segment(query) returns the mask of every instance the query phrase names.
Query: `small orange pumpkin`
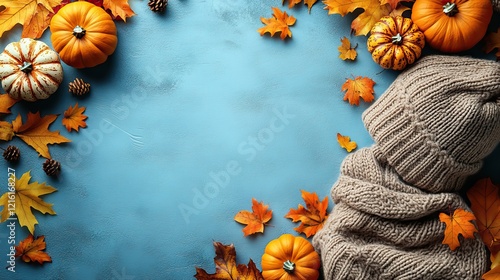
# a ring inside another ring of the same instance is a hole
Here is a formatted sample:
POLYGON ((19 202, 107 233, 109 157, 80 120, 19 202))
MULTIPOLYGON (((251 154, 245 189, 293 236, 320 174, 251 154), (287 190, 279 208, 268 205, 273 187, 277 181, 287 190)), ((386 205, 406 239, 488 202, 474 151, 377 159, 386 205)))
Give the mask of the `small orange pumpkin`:
POLYGON ((424 33, 426 40, 431 47, 442 52, 453 53, 468 50, 478 43, 484 36, 487 30, 488 25, 492 17, 493 11, 491 0, 449 0, 448 2, 440 0, 416 0, 412 8, 412 13, 411 17, 413 21, 424 33))
POLYGON ((78 1, 69 3, 60 9, 52 18, 50 24, 52 46, 59 53, 61 60, 70 66, 77 68, 93 67, 106 61, 108 57, 115 51, 117 44, 117 33, 115 24, 110 15, 101 8, 91 3, 84 1, 78 1))
POLYGON ((311 280, 315 280, 319 278, 320 257, 308 240, 302 237, 289 234, 283 234, 280 237, 269 242, 265 248, 265 249, 261 262, 263 279, 270 280, 300 280, 304 279, 311 280))
POLYGON ((425 44, 425 39, 424 35, 412 21, 411 19, 398 16, 384 16, 372 27, 368 41, 367 39, 368 50, 372 55, 372 59, 382 67, 387 69, 400 70, 413 63, 421 56, 422 49, 425 44))

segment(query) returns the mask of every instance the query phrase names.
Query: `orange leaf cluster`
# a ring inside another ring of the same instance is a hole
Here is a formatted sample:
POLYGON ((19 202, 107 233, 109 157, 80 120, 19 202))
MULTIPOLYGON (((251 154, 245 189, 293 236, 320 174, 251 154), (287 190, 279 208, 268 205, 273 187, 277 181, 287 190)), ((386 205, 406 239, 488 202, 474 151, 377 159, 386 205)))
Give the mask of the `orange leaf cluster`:
POLYGON ((247 225, 243 229, 244 237, 258 232, 263 233, 264 231, 264 226, 272 217, 272 211, 267 209, 270 208, 262 202, 259 203, 254 197, 252 200, 252 212, 246 211, 248 210, 243 210, 239 212, 235 215, 234 220, 239 223, 247 225))
POLYGON ((19 101, 19 100, 14 99, 7 94, 0 94, 0 114, 9 114, 11 113, 10 109, 13 105, 19 101))
POLYGON ((357 148, 357 143, 353 141, 350 141, 350 137, 348 136, 344 136, 339 133, 337 133, 337 140, 341 147, 347 150, 347 152, 350 152, 357 148))
POLYGON ((347 59, 351 60, 355 60, 355 59, 357 56, 357 51, 355 50, 357 46, 351 47, 351 43, 349 39, 347 37, 343 37, 341 40, 341 44, 338 48, 338 49, 340 53, 339 57, 343 60, 347 60, 347 59))
POLYGON ((15 257, 20 257, 25 262, 37 262, 42 265, 45 262, 53 262, 50 256, 45 252, 46 246, 43 235, 35 239, 31 233, 27 238, 20 242, 18 246, 15 246, 16 252, 15 257))
POLYGON ((297 232, 302 233, 309 237, 315 234, 322 228, 327 216, 328 201, 328 197, 324 197, 323 201, 319 201, 318 195, 315 193, 310 193, 306 191, 302 190, 302 197, 307 206, 305 207, 299 204, 297 209, 291 209, 285 216, 285 218, 290 218, 294 222, 302 222, 298 227, 294 228, 297 232))
MULTIPOLYGON (((290 9, 294 7, 296 5, 301 3, 302 1, 302 0, 282 0, 282 4, 284 5, 286 1, 288 1, 288 6, 290 9)), ((316 0, 303 0, 304 3, 304 4, 308 6, 308 12, 310 13, 312 6, 318 1, 316 0)))
POLYGON ((196 267, 196 274, 193 276, 198 280, 217 280, 221 279, 256 280, 264 280, 264 279, 261 273, 257 268, 254 262, 250 259, 248 265, 238 264, 236 262, 236 251, 233 244, 225 245, 219 242, 213 242, 216 255, 214 259, 215 267, 215 273, 209 275, 203 268, 196 267))
POLYGON ((446 228, 445 228, 443 244, 447 244, 453 252, 460 244, 458 237, 460 234, 465 238, 474 238, 474 233, 478 231, 475 226, 471 221, 476 220, 474 214, 463 209, 460 208, 455 210, 451 216, 450 216, 445 213, 440 213, 439 217, 440 221, 446 224, 446 228))
POLYGON ((342 86, 342 91, 346 91, 343 100, 348 100, 349 104, 354 105, 359 105, 359 100, 360 98, 367 102, 372 102, 374 99, 374 88, 375 82, 371 79, 367 77, 363 77, 358 76, 354 80, 348 78, 342 86))
POLYGON ((72 129, 78 132, 80 127, 84 128, 87 127, 85 120, 87 119, 87 116, 83 114, 86 108, 84 107, 78 107, 78 102, 74 107, 70 106, 64 113, 64 116, 62 120, 63 125, 65 126, 69 133, 72 129))
POLYGON ((292 33, 288 27, 295 24, 296 20, 293 16, 289 16, 286 12, 282 11, 278 8, 272 6, 273 13, 273 17, 269 18, 265 18, 261 17, 262 23, 266 25, 258 30, 261 36, 266 33, 270 33, 271 37, 280 32, 280 37, 283 41, 288 37, 292 37, 292 33))
POLYGON ((495 55, 498 62, 500 59, 500 26, 497 31, 498 32, 491 32, 486 35, 485 40, 485 45, 484 49, 486 53, 491 53, 495 48, 497 51, 495 55))

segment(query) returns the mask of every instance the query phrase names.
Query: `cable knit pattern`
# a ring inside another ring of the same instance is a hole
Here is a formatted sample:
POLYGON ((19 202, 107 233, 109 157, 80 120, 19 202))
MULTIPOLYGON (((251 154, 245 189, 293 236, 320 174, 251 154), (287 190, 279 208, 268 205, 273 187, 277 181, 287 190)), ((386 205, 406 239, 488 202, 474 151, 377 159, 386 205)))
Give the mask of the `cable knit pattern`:
POLYGON ((463 199, 454 192, 461 189, 466 178, 480 169, 484 158, 492 151, 500 140, 500 64, 493 61, 454 56, 427 56, 399 75, 382 96, 364 112, 363 120, 375 143, 372 147, 361 149, 347 156, 342 163, 340 175, 331 192, 335 206, 324 226, 313 238, 313 244, 321 255, 325 279, 409 279, 457 279, 480 279, 486 268, 486 251, 480 238, 461 240, 461 246, 454 252, 442 243, 445 224, 438 220, 438 213, 458 208, 469 209, 463 199))

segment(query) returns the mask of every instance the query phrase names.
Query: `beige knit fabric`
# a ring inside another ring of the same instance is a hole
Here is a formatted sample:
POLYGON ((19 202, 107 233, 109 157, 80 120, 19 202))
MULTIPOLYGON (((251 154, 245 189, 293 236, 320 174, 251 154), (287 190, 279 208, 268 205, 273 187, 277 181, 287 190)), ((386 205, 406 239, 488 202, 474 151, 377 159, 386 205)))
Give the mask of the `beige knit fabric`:
POLYGON ((440 279, 479 279, 486 268, 486 252, 480 238, 461 240, 461 246, 453 252, 443 243, 444 224, 438 220, 438 213, 461 207, 469 209, 462 198, 454 192, 461 189, 466 177, 480 170, 482 159, 492 151, 500 140, 500 64, 492 61, 454 56, 426 56, 400 75, 387 90, 363 115, 363 121, 375 141, 373 146, 361 149, 347 156, 342 163, 340 175, 331 192, 335 206, 324 227, 313 239, 313 244, 321 255, 325 279, 440 279))

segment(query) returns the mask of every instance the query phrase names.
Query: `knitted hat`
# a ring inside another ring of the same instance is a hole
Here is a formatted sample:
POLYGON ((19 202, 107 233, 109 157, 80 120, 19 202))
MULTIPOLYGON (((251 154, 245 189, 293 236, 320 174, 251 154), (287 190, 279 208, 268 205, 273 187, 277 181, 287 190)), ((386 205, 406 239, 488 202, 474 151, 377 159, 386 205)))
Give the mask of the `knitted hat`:
POLYGON ((363 121, 375 141, 373 146, 361 149, 347 156, 342 163, 340 175, 331 192, 335 205, 324 226, 313 238, 313 245, 321 255, 325 279, 341 280, 346 279, 412 279, 448 279, 453 280, 480 279, 486 268, 487 257, 484 245, 478 236, 472 239, 460 239, 460 246, 453 252, 443 243, 445 224, 439 221, 438 214, 459 208, 469 209, 462 198, 453 192, 460 189, 466 177, 479 170, 482 161, 495 147, 500 140, 500 64, 491 61, 455 56, 426 56, 400 74, 383 95, 364 112, 363 121))
POLYGON ((461 188, 466 177, 478 171, 481 167, 481 160, 493 150, 500 138, 500 64, 493 61, 455 56, 427 56, 418 61, 415 65, 400 75, 379 99, 364 112, 363 119, 366 127, 389 162, 401 176, 404 181, 431 192, 455 191, 461 188))

